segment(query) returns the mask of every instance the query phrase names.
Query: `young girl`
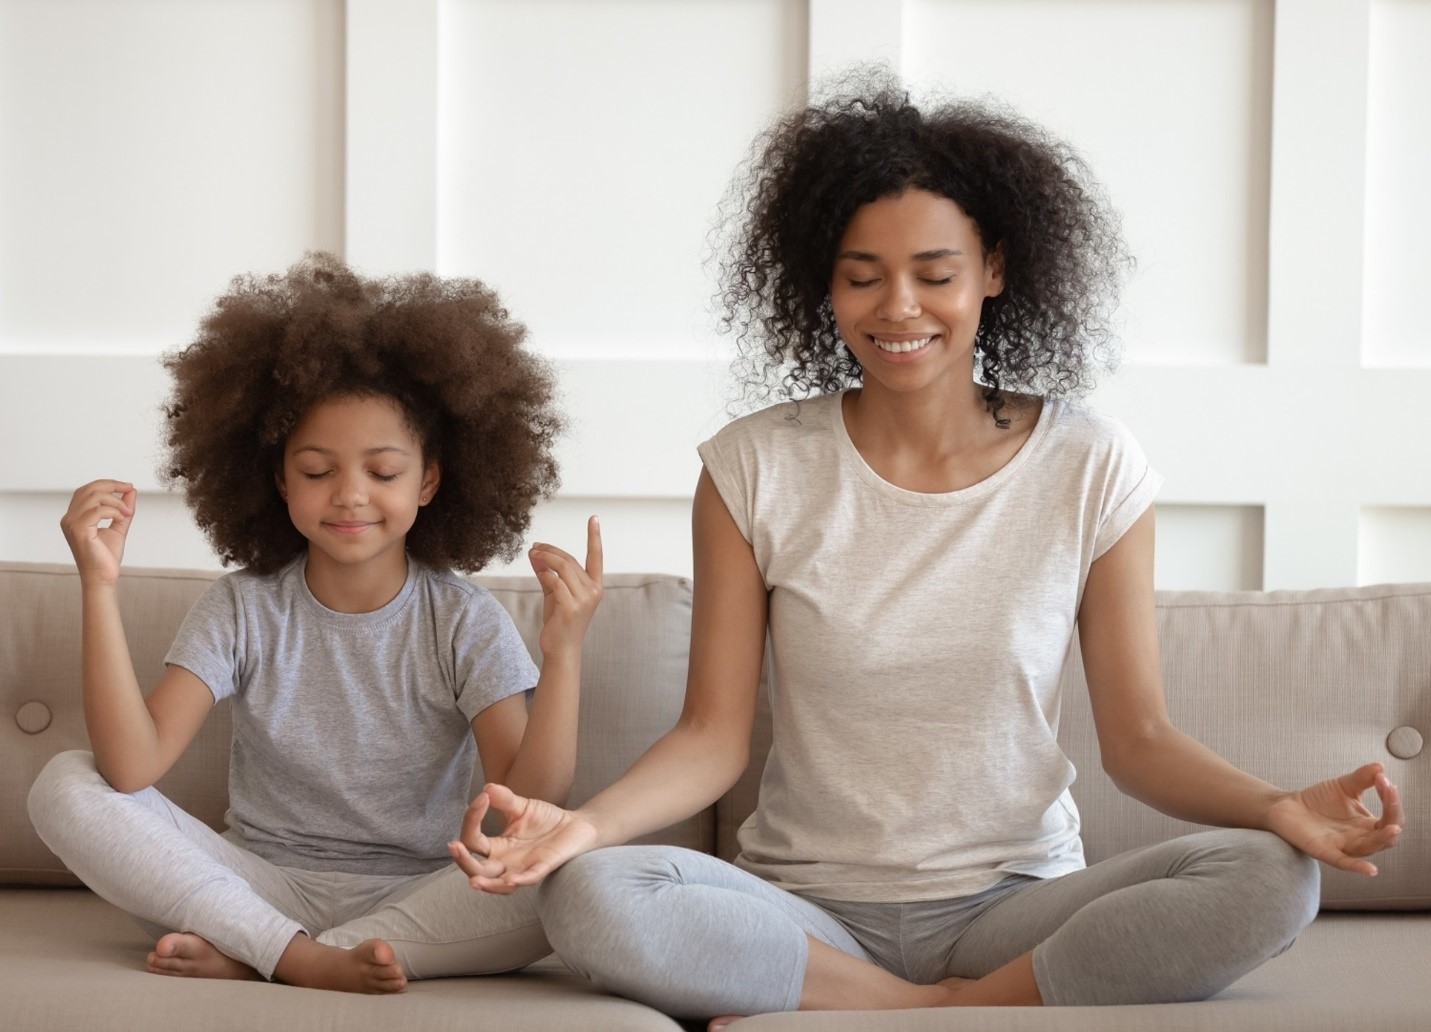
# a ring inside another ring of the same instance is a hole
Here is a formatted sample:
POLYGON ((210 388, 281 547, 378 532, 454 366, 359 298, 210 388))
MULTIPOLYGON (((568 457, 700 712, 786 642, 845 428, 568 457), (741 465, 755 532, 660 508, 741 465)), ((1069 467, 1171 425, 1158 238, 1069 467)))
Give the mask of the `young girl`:
POLYGON ((188 348, 166 359, 176 383, 167 415, 171 475, 224 561, 244 568, 217 580, 187 615, 156 688, 143 698, 129 657, 116 599, 124 543, 137 509, 133 484, 103 479, 78 489, 61 523, 82 577, 83 701, 93 753, 65 752, 48 763, 29 796, 30 818, 42 838, 90 888, 161 934, 147 964, 154 973, 197 977, 274 978, 291 984, 366 992, 400 992, 408 978, 512 970, 549 953, 532 901, 474 895, 443 849, 464 814, 475 749, 485 779, 553 803, 563 802, 573 777, 581 650, 587 624, 601 597, 601 545, 595 518, 589 523, 586 567, 552 545, 535 545, 529 557, 545 594, 540 678, 508 614, 490 594, 448 571, 475 569, 518 548, 534 502, 554 487, 552 383, 494 294, 478 282, 421 276, 367 281, 321 253, 277 277, 236 279, 188 348), (228 832, 220 837, 150 787, 178 759, 218 699, 234 697, 228 832))
POLYGON ((1079 158, 1035 126, 974 104, 918 110, 895 85, 799 111, 770 131, 735 208, 747 217, 728 267, 724 298, 744 344, 750 392, 798 398, 736 421, 704 444, 694 512, 695 601, 690 675, 683 717, 623 778, 573 813, 490 789, 494 806, 515 818, 502 837, 485 837, 471 819, 452 851, 477 887, 500 895, 547 878, 540 900, 550 942, 567 963, 608 987, 684 1017, 767 1011, 1007 1004, 1118 1004, 1207 998, 1286 947, 1318 910, 1318 859, 1352 872, 1375 873, 1366 857, 1394 843, 1402 820, 1397 793, 1377 763, 1297 792, 1282 791, 1235 768, 1171 726, 1163 702, 1153 601, 1153 499, 1160 481, 1121 424, 1063 401, 1110 339, 1106 314, 1125 257, 1113 218, 1079 158), (1144 849, 1085 868, 1070 789, 1075 772, 1057 742, 1060 673, 1077 628, 1105 767, 1126 793, 1182 819, 1229 827, 1144 849), (669 847, 609 847, 711 805, 745 768, 766 634, 774 647, 773 737, 757 810, 741 830, 737 865, 669 847), (1373 785, 1383 806, 1378 820, 1357 801, 1373 785))

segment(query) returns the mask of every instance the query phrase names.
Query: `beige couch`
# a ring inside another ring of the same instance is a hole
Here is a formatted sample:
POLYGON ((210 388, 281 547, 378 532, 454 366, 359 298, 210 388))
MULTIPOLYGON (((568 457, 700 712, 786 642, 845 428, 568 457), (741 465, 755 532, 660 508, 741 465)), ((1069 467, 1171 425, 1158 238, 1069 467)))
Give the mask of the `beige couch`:
MULTIPOLYGON (((1401 846, 1380 858, 1381 876, 1368 880, 1326 871, 1322 914, 1292 949, 1209 1002, 1157 1007, 765 1015, 740 1026, 754 1032, 772 1029, 1186 1030, 1260 1029, 1296 1032, 1431 1029, 1431 829, 1421 802, 1431 795, 1431 750, 1421 750, 1421 736, 1431 732, 1431 585, 1400 585, 1301 593, 1163 593, 1158 600, 1169 705, 1176 722, 1244 767, 1281 785, 1298 785, 1378 758, 1402 787, 1409 815, 1401 846)), ((604 995, 549 960, 517 976, 420 982, 396 998, 367 998, 266 984, 209 982, 151 976, 142 967, 149 940, 126 916, 80 887, 35 837, 26 817, 27 788, 51 754, 86 744, 79 694, 78 580, 68 566, 0 564, 0 1028, 16 1030, 366 1029, 674 1029, 677 1023, 639 1004, 604 995)), ((691 605, 689 583, 673 576, 613 575, 588 640, 576 797, 583 799, 617 776, 680 712, 691 605)), ((1101 772, 1077 662, 1070 665, 1063 740, 1082 774, 1076 787, 1090 860, 1177 833, 1184 827, 1118 795, 1101 772)), ((122 583, 124 617, 141 683, 152 684, 182 615, 215 574, 172 570, 131 570, 122 583)), ((212 824, 220 825, 225 804, 228 718, 222 705, 160 788, 212 824)), ((654 838, 730 856, 735 829, 754 803, 762 747, 758 739, 751 771, 719 805, 654 838)), ((531 646, 540 620, 540 594, 529 579, 482 578, 510 610, 531 646)))

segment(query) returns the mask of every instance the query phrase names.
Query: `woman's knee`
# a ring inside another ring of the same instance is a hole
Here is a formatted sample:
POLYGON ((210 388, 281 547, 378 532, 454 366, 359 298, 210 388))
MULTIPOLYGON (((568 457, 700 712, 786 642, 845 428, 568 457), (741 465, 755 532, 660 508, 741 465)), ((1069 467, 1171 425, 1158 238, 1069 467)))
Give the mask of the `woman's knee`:
POLYGON ((539 887, 538 908, 550 945, 570 966, 593 978, 602 956, 620 956, 623 966, 641 962, 631 954, 640 952, 651 939, 650 916, 645 905, 663 888, 680 881, 671 846, 618 846, 596 850, 574 858, 548 876, 539 887))
POLYGON ((1254 830, 1228 829, 1210 834, 1218 838, 1218 851, 1228 860, 1230 876, 1240 888, 1244 905, 1259 910, 1270 927, 1283 929, 1289 941, 1316 917, 1320 901, 1320 869, 1317 861, 1274 833, 1254 830))
POLYGON ((73 811, 84 795, 99 788, 109 788, 99 774, 92 754, 82 750, 72 750, 57 754, 50 759, 32 785, 27 798, 27 808, 31 823, 42 839, 48 843, 57 829, 72 825, 73 811))

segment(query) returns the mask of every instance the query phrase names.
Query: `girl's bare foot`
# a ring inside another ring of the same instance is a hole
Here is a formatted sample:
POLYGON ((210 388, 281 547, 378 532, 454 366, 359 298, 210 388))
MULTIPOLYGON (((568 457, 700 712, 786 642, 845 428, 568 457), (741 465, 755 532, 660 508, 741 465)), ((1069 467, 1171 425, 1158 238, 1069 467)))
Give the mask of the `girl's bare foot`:
POLYGON ((720 1032, 732 1023, 741 1019, 744 1015, 726 1015, 712 1018, 709 1022, 707 1028, 707 1032, 720 1032))
POLYGON ((253 968, 224 954, 202 937, 194 933, 172 932, 161 937, 147 957, 148 971, 159 974, 186 977, 253 980, 261 978, 253 968))
POLYGON ((406 987, 407 980, 391 946, 381 939, 369 939, 349 949, 319 943, 300 933, 291 940, 275 967, 275 978, 289 984, 304 987, 373 994, 402 992, 406 987))

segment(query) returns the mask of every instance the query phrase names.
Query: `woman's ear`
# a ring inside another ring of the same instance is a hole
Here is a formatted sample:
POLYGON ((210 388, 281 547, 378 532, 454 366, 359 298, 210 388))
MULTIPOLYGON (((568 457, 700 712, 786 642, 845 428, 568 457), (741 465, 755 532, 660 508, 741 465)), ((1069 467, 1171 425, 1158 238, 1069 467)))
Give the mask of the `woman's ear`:
POLYGON ((286 502, 287 498, 286 484, 282 468, 278 468, 274 474, 274 480, 281 498, 286 502))
POLYGON ((985 256, 986 276, 986 284, 985 297, 997 297, 1003 292, 1005 279, 1005 254, 1002 241, 985 256))
POLYGON ((435 460, 428 463, 424 470, 419 496, 419 506, 426 506, 434 497, 440 483, 440 464, 435 460))

